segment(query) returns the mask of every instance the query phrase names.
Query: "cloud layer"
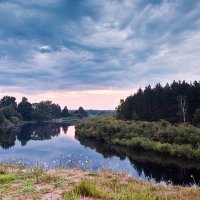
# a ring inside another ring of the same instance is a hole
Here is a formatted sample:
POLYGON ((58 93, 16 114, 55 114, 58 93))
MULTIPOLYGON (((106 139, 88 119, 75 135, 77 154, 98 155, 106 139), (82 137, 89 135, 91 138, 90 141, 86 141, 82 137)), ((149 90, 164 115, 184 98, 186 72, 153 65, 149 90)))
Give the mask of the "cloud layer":
POLYGON ((0 86, 6 90, 15 91, 26 93, 36 93, 50 91, 54 90, 58 91, 89 90, 115 90, 132 89, 149 84, 154 84, 158 82, 164 83, 173 81, 174 79, 192 81, 199 78, 200 74, 200 2, 197 0, 190 1, 186 0, 106 0, 83 0, 79 1, 69 0, 1 0, 0 6, 0 86))

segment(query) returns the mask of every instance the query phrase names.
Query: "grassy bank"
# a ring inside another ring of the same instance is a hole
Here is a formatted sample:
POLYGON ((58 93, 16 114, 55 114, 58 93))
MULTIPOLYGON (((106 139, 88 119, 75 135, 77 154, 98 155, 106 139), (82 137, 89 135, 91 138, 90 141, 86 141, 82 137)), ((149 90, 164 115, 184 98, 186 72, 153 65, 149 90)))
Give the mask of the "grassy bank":
POLYGON ((178 187, 147 183, 133 179, 123 174, 114 174, 108 171, 101 171, 96 173, 92 172, 82 171, 76 169, 68 170, 64 169, 50 170, 45 170, 41 168, 26 169, 18 166, 9 166, 0 164, 0 199, 62 199, 71 200, 86 199, 125 200, 133 199, 142 200, 170 200, 183 199, 181 200, 192 199, 194 200, 199 199, 200 193, 200 189, 182 187, 178 187))
POLYGON ((76 126, 76 135, 81 137, 94 138, 105 141, 109 144, 121 145, 126 146, 130 148, 137 148, 154 151, 162 154, 167 155, 178 157, 183 157, 189 159, 200 160, 200 128, 195 127, 191 125, 187 125, 181 124, 177 125, 173 125, 165 121, 155 122, 128 121, 117 120, 111 117, 107 117, 103 117, 89 118, 84 120, 76 126))

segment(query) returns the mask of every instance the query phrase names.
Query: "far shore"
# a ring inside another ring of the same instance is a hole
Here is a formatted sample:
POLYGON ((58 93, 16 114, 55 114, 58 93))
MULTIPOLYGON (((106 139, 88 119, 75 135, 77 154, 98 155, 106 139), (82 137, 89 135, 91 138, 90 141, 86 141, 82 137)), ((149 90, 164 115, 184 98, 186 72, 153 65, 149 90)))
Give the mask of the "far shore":
POLYGON ((22 125, 26 124, 39 123, 66 123, 70 125, 74 125, 78 123, 78 121, 79 123, 81 119, 76 117, 69 117, 65 118, 61 118, 49 120, 39 121, 33 120, 35 121, 22 121, 22 125))
POLYGON ((22 121, 17 124, 10 123, 5 126, 0 126, 0 128, 4 129, 4 128, 6 129, 13 128, 17 127, 15 128, 28 124, 43 123, 63 123, 71 125, 75 125, 79 123, 81 120, 80 118, 76 117, 66 117, 68 118, 63 118, 55 119, 40 121, 35 120, 27 121, 22 121))

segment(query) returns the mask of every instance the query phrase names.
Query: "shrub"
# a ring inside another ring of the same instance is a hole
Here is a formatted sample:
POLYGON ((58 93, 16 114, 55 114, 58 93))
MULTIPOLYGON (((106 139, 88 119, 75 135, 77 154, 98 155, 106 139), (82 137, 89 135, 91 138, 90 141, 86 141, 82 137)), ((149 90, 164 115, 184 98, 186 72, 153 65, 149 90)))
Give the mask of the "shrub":
POLYGON ((83 137, 93 137, 99 140, 103 140, 110 144, 114 144, 123 145, 134 148, 142 148, 145 150, 151 150, 179 157, 183 156, 184 157, 195 159, 200 159, 200 128, 195 127, 191 125, 185 124, 173 125, 168 122, 162 120, 158 122, 127 121, 117 120, 111 117, 105 116, 99 117, 94 117, 83 120, 80 124, 76 126, 76 135, 83 137))

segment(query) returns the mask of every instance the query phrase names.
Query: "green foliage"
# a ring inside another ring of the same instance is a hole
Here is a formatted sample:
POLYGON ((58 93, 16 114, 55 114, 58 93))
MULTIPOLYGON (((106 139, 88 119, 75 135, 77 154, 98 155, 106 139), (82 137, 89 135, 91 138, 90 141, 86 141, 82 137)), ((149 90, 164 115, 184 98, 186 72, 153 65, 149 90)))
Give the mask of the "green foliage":
POLYGON ((51 108, 52 112, 51 110, 52 118, 60 118, 61 116, 61 107, 57 104, 53 104, 55 103, 51 104, 51 108))
POLYGON ((67 200, 75 200, 79 199, 78 196, 89 197, 96 198, 94 199, 99 198, 105 199, 105 195, 106 196, 104 192, 100 191, 94 184, 87 180, 84 180, 82 181, 75 187, 74 188, 72 191, 66 192, 63 194, 63 198, 67 200))
POLYGON ((0 103, 0 107, 4 107, 11 106, 14 108, 15 111, 17 108, 16 98, 14 97, 9 96, 5 96, 1 99, 0 103))
MULTIPOLYGON (((40 121, 49 120, 59 118, 64 114, 61 111, 61 109, 59 105, 57 104, 55 104, 50 101, 43 101, 41 102, 33 105, 33 115, 32 113, 33 119, 40 121)), ((66 110, 65 111, 66 113, 66 110)))
POLYGON ((173 123, 182 122, 192 122, 194 115, 196 111, 200 106, 200 82, 195 81, 193 84, 179 81, 178 82, 174 81, 173 83, 169 85, 168 82, 164 87, 160 85, 162 84, 158 84, 153 88, 149 85, 143 90, 140 88, 137 93, 128 97, 124 100, 120 100, 120 105, 116 108, 117 114, 117 118, 124 120, 133 120, 154 121, 158 121, 162 119, 169 121, 173 123))
POLYGON ((200 124, 200 109, 197 109, 194 115, 193 122, 195 125, 199 126, 200 124))
POLYGON ((16 178, 16 175, 14 174, 8 174, 6 175, 0 176, 0 184, 7 183, 11 182, 12 181, 16 178))
POLYGON ((45 188, 41 190, 42 194, 46 194, 50 192, 52 190, 48 188, 45 188))
POLYGON ((22 187, 22 192, 25 193, 33 193, 35 190, 36 189, 34 184, 30 182, 25 183, 22 187))
POLYGON ((61 113, 62 117, 68 117, 69 116, 69 112, 67 107, 66 105, 62 111, 62 115, 61 113))
POLYGON ((63 199, 66 200, 79 200, 79 199, 77 195, 78 194, 76 194, 72 191, 70 192, 64 192, 63 195, 63 199))
POLYGON ((12 105, 8 105, 10 106, 6 106, 2 108, 1 109, 1 118, 2 122, 1 120, 0 125, 5 125, 5 124, 10 122, 14 124, 18 124, 19 123, 21 119, 21 115, 16 111, 15 110, 12 105))
POLYGON ((79 107, 79 109, 75 111, 74 115, 75 113, 75 117, 76 116, 80 118, 88 117, 88 113, 82 108, 84 107, 79 107))
POLYGON ((75 118, 76 121, 79 118, 83 118, 88 116, 88 113, 81 107, 76 111, 70 114, 66 106, 62 111, 61 108, 58 104, 53 103, 50 101, 42 101, 39 103, 35 103, 31 104, 26 97, 23 97, 21 102, 17 105, 15 97, 5 96, 0 100, 0 127, 9 127, 14 125, 18 125, 22 120, 25 121, 29 121, 33 120, 40 121, 46 121, 54 119, 58 119, 62 117, 68 117, 70 116, 75 118))
POLYGON ((76 135, 82 137, 93 137, 100 140, 103 140, 110 144, 115 144, 127 146, 133 148, 141 148, 145 150, 150 150, 174 156, 181 157, 185 157, 191 159, 200 159, 200 129, 191 125, 183 124, 177 125, 173 125, 166 121, 162 120, 158 122, 131 121, 117 120, 111 117, 105 117, 88 118, 84 120, 76 126, 76 135))
POLYGON ((17 109, 18 113, 20 113, 23 119, 24 120, 26 121, 31 120, 32 110, 33 110, 32 107, 31 103, 29 103, 27 98, 25 97, 23 97, 21 102, 18 104, 18 108, 17 109))
POLYGON ((39 164, 38 162, 34 168, 32 168, 32 175, 35 176, 37 184, 38 182, 39 184, 39 178, 43 175, 44 175, 45 170, 44 166, 39 165, 39 164))
POLYGON ((20 121, 18 117, 12 117, 10 120, 12 123, 16 125, 19 124, 20 121))
POLYGON ((36 104, 35 103, 33 107, 34 109, 32 114, 33 118, 34 119, 39 121, 48 120, 52 119, 52 113, 51 102, 47 101, 43 101, 41 102, 36 104))
POLYGON ((0 124, 4 124, 5 122, 5 117, 2 110, 0 110, 0 124))
POLYGON ((100 198, 104 198, 105 196, 105 194, 101 191, 97 189, 95 185, 90 182, 86 180, 83 180, 80 184, 75 187, 74 192, 76 194, 87 197, 100 198))
POLYGON ((14 118, 15 112, 15 111, 12 105, 8 105, 10 106, 6 106, 2 108, 3 113, 6 119, 7 118, 9 121, 13 116, 14 118))

